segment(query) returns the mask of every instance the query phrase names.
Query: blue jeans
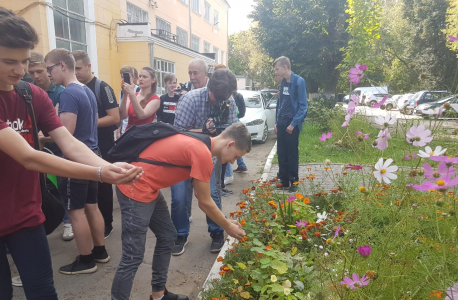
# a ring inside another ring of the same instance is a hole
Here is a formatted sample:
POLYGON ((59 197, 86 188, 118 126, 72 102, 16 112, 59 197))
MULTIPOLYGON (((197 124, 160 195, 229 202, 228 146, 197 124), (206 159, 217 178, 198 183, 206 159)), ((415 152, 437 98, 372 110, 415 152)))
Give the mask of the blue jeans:
POLYGON ((244 162, 243 157, 241 157, 237 159, 237 164, 239 168, 245 168, 245 169, 247 168, 245 163, 244 162))
POLYGON ((127 197, 117 188, 116 191, 121 210, 122 226, 122 256, 113 281, 112 288, 112 300, 129 300, 135 275, 144 258, 146 239, 148 228, 153 232, 157 240, 154 252, 152 264, 152 292, 164 291, 165 289, 173 245, 176 239, 176 231, 171 221, 168 206, 161 192, 155 200, 145 203, 134 200, 127 197))
POLYGON ((7 300, 12 299, 13 290, 12 285, 10 268, 6 253, 6 246, 9 249, 22 281, 25 294, 28 300, 41 300, 45 299, 54 300, 58 299, 54 286, 51 258, 47 239, 43 225, 23 228, 13 233, 4 236, 0 236, 0 300, 7 300))
MULTIPOLYGON (((171 217, 174 225, 177 231, 177 236, 188 236, 190 229, 189 218, 193 191, 192 180, 189 179, 171 186, 172 201, 171 202, 171 217)), ((211 196, 220 210, 221 210, 221 184, 220 180, 221 170, 221 163, 215 162, 210 182, 211 190, 211 196)), ((223 229, 207 216, 208 231, 212 237, 216 234, 224 233, 223 229)))
POLYGON ((228 163, 226 167, 225 176, 225 177, 229 177, 233 175, 232 164, 228 163))

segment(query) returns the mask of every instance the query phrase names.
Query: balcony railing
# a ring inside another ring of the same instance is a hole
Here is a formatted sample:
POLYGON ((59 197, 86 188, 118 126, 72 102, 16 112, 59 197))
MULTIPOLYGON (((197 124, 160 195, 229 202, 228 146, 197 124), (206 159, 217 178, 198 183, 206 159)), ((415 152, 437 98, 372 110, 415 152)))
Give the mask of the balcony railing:
POLYGON ((154 35, 167 40, 178 44, 178 36, 172 33, 162 29, 151 29, 151 33, 154 35))

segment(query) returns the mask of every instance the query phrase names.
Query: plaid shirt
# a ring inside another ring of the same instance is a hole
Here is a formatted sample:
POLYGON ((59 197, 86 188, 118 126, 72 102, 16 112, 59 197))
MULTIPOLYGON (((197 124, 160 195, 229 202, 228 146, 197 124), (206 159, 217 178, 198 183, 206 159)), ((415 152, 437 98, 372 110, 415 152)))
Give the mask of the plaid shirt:
MULTIPOLYGON (((191 129, 202 129, 209 117, 210 119, 212 105, 209 100, 208 90, 205 86, 204 88, 196 89, 184 94, 179 100, 175 113, 175 118, 174 125, 188 130, 191 129)), ((238 122, 237 115, 237 110, 235 102, 231 96, 227 102, 229 103, 229 112, 228 123, 230 124, 238 122)))

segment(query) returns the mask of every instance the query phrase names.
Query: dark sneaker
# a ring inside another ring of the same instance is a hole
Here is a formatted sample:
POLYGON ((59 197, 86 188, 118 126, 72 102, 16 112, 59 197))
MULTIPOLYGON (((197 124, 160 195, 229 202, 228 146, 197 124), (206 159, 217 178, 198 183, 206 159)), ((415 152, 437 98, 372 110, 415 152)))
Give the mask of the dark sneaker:
POLYGON ((113 227, 111 226, 106 226, 104 232, 104 239, 106 239, 111 235, 113 231, 113 227))
MULTIPOLYGON (((189 298, 187 296, 183 295, 174 294, 170 292, 166 289, 163 298, 160 300, 189 300, 189 298)), ((153 300, 152 296, 150 294, 150 300, 153 300)))
POLYGON ((222 191, 223 192, 227 194, 232 194, 233 192, 233 191, 226 188, 223 188, 222 191))
POLYGON ((97 254, 93 251, 94 260, 99 263, 106 263, 110 261, 110 257, 107 252, 106 249, 103 253, 99 254, 97 254))
POLYGON ((247 170, 247 168, 243 168, 239 167, 232 172, 234 172, 238 173, 239 172, 246 172, 247 170))
POLYGON ((89 274, 93 273, 97 271, 97 266, 94 259, 88 263, 83 263, 78 259, 72 263, 68 265, 64 266, 59 269, 59 272, 63 274, 70 275, 85 274, 89 274))
POLYGON ((184 253, 185 249, 185 247, 187 244, 188 243, 187 236, 178 236, 176 241, 172 250, 172 255, 177 256, 178 256, 184 253))
POLYGON ((221 249, 223 246, 225 242, 224 233, 220 233, 222 234, 215 234, 212 238, 211 249, 209 250, 213 253, 218 253, 221 249))
POLYGON ((298 185, 292 185, 288 188, 288 192, 292 193, 296 193, 298 189, 297 186, 298 185))

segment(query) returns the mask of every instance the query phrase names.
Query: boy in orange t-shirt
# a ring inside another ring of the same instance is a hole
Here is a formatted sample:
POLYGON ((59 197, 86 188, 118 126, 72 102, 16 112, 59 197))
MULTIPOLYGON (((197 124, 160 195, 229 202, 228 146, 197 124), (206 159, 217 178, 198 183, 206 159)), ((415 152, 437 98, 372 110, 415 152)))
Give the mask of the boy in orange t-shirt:
POLYGON ((129 300, 133 282, 138 266, 142 263, 145 249, 145 244, 148 227, 152 230, 157 239, 152 266, 152 293, 150 299, 173 300, 188 300, 187 296, 172 294, 165 289, 169 265, 173 246, 177 236, 166 202, 159 190, 183 181, 189 178, 193 178, 193 185, 201 210, 211 219, 220 226, 230 235, 241 240, 245 234, 240 224, 235 220, 226 219, 211 197, 210 180, 213 169, 213 161, 212 156, 217 156, 222 163, 233 162, 251 150, 251 136, 243 123, 235 123, 228 127, 221 135, 211 138, 211 152, 203 142, 189 136, 178 134, 156 141, 145 149, 138 157, 145 159, 163 162, 183 167, 167 167, 137 162, 131 164, 143 167, 144 174, 137 182, 131 185, 118 185, 116 190, 122 217, 122 257, 115 276, 112 287, 112 300, 129 300))

